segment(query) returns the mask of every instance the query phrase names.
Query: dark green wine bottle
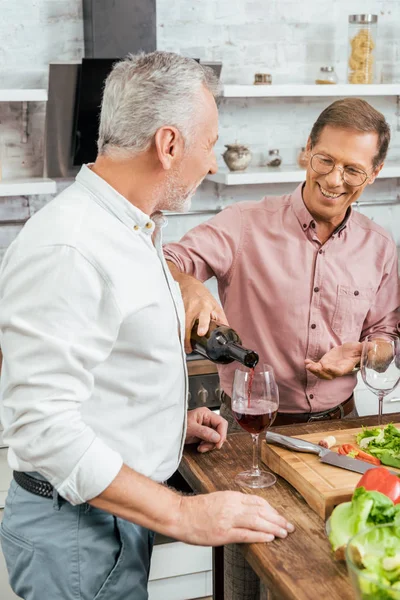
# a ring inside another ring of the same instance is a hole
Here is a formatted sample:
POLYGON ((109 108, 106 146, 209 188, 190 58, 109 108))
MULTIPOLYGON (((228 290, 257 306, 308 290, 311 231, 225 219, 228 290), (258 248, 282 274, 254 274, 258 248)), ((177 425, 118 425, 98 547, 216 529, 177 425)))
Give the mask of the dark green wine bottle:
POLYGON ((238 335, 234 330, 227 326, 211 321, 208 332, 203 336, 199 336, 197 332, 198 324, 197 319, 191 331, 191 343, 193 351, 205 357, 215 363, 224 364, 229 364, 235 360, 247 367, 254 368, 257 364, 259 360, 258 354, 251 350, 244 348, 238 335))

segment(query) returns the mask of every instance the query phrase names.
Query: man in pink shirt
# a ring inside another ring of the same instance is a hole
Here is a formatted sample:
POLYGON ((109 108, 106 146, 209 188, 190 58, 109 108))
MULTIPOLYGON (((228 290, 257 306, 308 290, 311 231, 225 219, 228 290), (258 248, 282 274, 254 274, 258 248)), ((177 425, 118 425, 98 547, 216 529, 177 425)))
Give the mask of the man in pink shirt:
MULTIPOLYGON (((350 98, 336 101, 323 111, 312 128, 307 147, 309 159, 305 182, 289 195, 265 198, 258 202, 243 202, 231 205, 211 220, 191 230, 180 242, 167 245, 164 250, 172 273, 180 284, 186 308, 187 334, 198 317, 200 335, 207 331, 210 318, 226 322, 239 333, 245 346, 259 352, 260 360, 274 367, 280 394, 280 406, 276 424, 343 417, 355 413, 353 390, 357 381, 354 369, 360 361, 361 342, 369 333, 396 337, 400 305, 396 246, 386 231, 366 217, 351 208, 366 186, 372 184, 382 168, 390 140, 390 130, 382 114, 362 99, 350 98), (202 282, 216 275, 223 311, 202 282)), ((234 369, 237 363, 218 367, 225 401, 229 408, 234 369)))

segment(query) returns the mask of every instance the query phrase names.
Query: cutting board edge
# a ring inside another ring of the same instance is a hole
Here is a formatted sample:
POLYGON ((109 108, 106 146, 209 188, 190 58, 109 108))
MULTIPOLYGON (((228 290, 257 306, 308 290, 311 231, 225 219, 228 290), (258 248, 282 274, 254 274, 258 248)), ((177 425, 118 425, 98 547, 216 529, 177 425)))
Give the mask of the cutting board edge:
MULTIPOLYGON (((342 488, 326 488, 326 478, 320 473, 317 474, 321 481, 324 481, 324 489, 319 489, 313 485, 312 477, 307 478, 307 470, 303 464, 299 464, 299 469, 296 471, 296 461, 286 461, 285 457, 293 456, 294 453, 274 445, 263 443, 261 451, 262 460, 270 469, 290 483, 303 498, 307 503, 320 517, 324 519, 328 518, 335 506, 343 502, 350 500, 361 474, 354 473, 354 482, 344 484, 342 488)), ((347 434, 349 442, 355 442, 354 436, 364 428, 357 427, 352 429, 322 432, 310 434, 294 436, 295 437, 316 443, 321 439, 330 435, 334 435, 339 438, 347 434)), ((400 428, 400 423, 393 423, 396 427, 400 428)), ((337 471, 342 471, 340 468, 332 467, 337 471)))

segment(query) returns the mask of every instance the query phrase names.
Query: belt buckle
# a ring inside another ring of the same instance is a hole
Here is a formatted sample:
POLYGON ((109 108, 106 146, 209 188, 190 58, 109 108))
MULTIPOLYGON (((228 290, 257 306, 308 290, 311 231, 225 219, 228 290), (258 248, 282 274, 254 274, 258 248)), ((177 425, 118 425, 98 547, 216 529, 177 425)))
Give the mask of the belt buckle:
POLYGON ((316 422, 326 420, 326 418, 329 414, 329 412, 327 412, 323 413, 317 414, 313 416, 312 413, 307 422, 316 422))

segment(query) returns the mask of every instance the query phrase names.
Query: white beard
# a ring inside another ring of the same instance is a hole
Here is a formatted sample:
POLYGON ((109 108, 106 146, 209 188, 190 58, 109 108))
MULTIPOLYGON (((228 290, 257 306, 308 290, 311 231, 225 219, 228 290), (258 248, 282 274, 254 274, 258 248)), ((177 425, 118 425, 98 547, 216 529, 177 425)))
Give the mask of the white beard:
POLYGON ((168 177, 166 184, 163 188, 158 190, 158 201, 157 203, 160 209, 175 212, 184 213, 189 211, 191 204, 192 198, 196 191, 199 184, 190 189, 180 183, 181 176, 180 172, 175 172, 168 177))

